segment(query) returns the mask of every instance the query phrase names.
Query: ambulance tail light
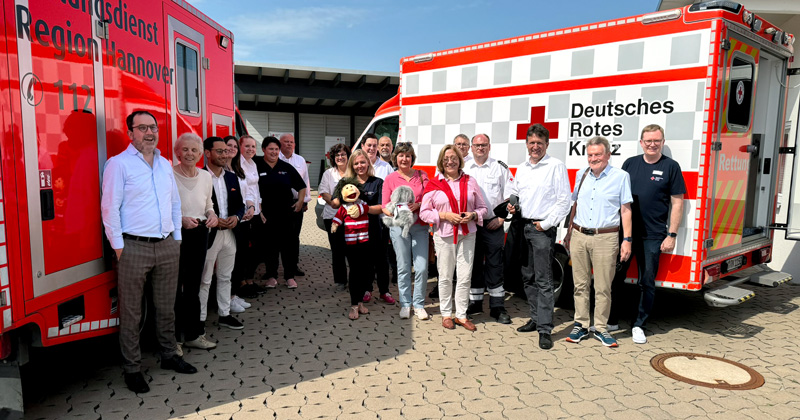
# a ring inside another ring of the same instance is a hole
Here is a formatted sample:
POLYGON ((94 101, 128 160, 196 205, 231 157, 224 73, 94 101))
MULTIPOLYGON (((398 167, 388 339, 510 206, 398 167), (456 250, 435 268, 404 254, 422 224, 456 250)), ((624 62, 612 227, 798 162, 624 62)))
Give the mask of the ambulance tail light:
POLYGON ((757 250, 753 252, 752 256, 752 260, 754 264, 760 264, 767 263, 771 261, 771 247, 766 247, 757 250))
POLYGON ((704 268, 704 285, 711 283, 720 279, 721 275, 721 264, 718 263, 704 268))
POLYGON ((647 24, 656 23, 678 19, 682 14, 682 10, 680 9, 671 10, 662 12, 654 13, 643 16, 642 21, 643 24, 647 24))

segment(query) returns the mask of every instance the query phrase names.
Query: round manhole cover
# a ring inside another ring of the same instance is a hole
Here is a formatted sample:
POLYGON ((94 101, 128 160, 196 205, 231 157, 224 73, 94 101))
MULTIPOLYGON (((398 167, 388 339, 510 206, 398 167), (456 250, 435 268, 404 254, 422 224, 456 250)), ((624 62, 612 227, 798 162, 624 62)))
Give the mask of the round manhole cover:
POLYGON ((742 364, 714 356, 683 352, 659 354, 651 359, 651 366, 659 372, 671 378, 694 385, 730 390, 748 390, 758 388, 764 384, 764 377, 753 369, 742 364))

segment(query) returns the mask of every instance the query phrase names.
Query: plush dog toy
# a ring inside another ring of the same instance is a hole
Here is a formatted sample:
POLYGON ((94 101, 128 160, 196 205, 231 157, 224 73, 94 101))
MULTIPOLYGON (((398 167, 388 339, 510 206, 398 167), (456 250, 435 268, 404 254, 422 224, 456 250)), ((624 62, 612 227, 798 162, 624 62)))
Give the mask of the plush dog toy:
POLYGON ((369 208, 365 202, 359 198, 362 193, 362 187, 357 178, 341 178, 334 191, 334 198, 338 199, 341 204, 341 206, 332 220, 331 232, 334 234, 340 225, 344 225, 346 244, 351 244, 360 243, 368 241, 368 212, 369 208))
POLYGON ((386 205, 386 209, 393 213, 393 217, 384 217, 383 222, 387 227, 397 226, 402 227, 402 231, 401 235, 407 239, 410 227, 416 222, 417 216, 409 208, 409 204, 414 203, 415 199, 414 194, 411 188, 407 186, 400 186, 391 193, 391 201, 386 205))

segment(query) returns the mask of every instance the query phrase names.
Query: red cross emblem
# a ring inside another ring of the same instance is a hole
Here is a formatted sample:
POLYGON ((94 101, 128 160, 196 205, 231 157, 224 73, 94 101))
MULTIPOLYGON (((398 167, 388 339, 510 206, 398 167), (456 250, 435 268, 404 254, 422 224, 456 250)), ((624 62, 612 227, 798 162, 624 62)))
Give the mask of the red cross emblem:
POLYGON ((559 122, 545 122, 545 106, 540 106, 536 107, 532 107, 531 112, 530 123, 518 124, 517 129, 517 133, 516 140, 526 140, 528 128, 532 125, 538 123, 543 125, 549 132, 549 139, 558 139, 558 134, 559 122))
POLYGON ((744 97, 745 91, 744 83, 740 80, 737 85, 736 92, 736 101, 738 105, 741 105, 743 101, 744 97))

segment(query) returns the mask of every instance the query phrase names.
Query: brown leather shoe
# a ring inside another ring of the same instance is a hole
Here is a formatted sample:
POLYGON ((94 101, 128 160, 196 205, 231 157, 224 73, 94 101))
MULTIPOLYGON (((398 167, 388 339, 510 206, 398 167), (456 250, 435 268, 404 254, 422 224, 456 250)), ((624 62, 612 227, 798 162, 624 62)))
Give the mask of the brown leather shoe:
POLYGON ((452 318, 448 317, 443 317, 442 322, 442 326, 447 329, 451 329, 451 330, 455 328, 455 326, 452 318))
POLYGON ((455 318, 454 323, 462 326, 468 330, 473 332, 477 330, 477 327, 468 319, 460 320, 462 319, 455 318))

